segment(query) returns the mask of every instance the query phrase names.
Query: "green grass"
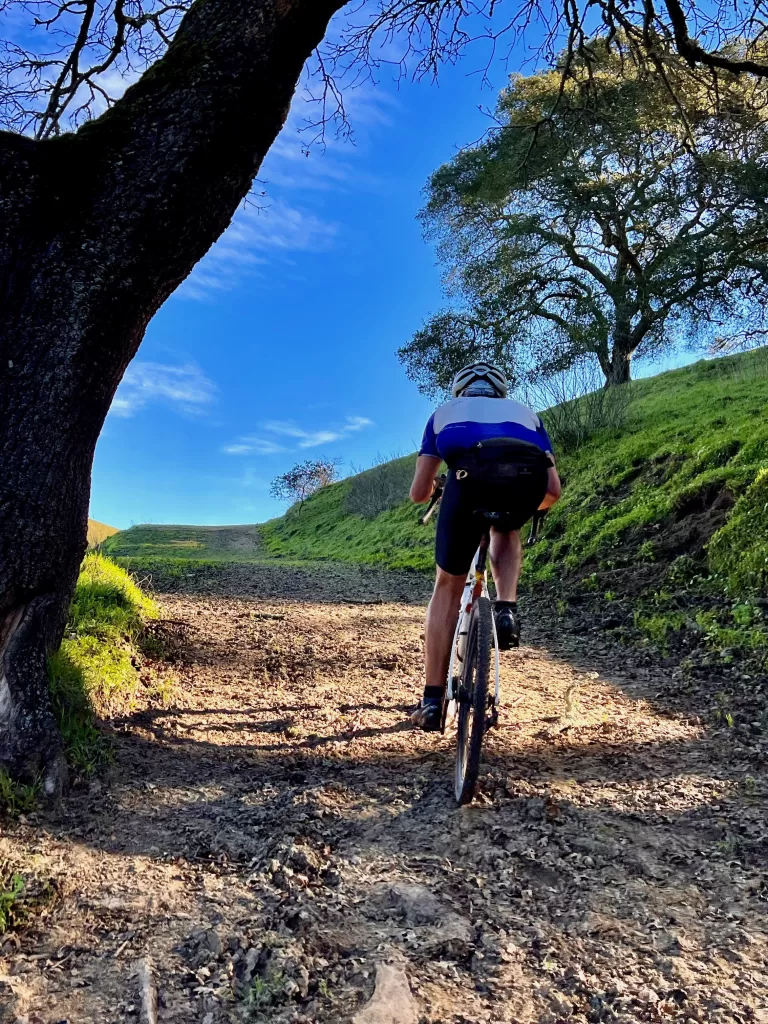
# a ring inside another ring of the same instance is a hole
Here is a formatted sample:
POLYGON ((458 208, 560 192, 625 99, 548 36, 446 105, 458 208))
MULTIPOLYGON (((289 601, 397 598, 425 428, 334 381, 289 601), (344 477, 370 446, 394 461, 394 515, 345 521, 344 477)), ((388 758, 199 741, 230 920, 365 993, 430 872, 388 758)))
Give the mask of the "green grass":
POLYGON ((649 640, 660 652, 666 652, 671 634, 678 632, 686 625, 686 616, 682 613, 673 611, 660 614, 648 614, 636 613, 634 620, 636 626, 643 636, 649 640))
POLYGON ((763 596, 768 592, 768 467, 758 472, 753 482, 740 496, 727 522, 714 536, 709 546, 709 555, 712 568, 724 578, 730 592, 736 595, 763 596))
MULTIPOLYGON (((526 558, 526 575, 529 583, 547 581, 563 571, 587 579, 594 570, 671 560, 670 553, 679 534, 680 554, 696 546, 696 539, 684 535, 696 521, 702 543, 718 530, 725 516, 710 508, 738 501, 730 519, 712 545, 709 569, 726 575, 734 593, 764 593, 768 550, 768 474, 759 475, 768 465, 768 360, 764 350, 705 362, 632 383, 625 423, 620 429, 600 430, 574 451, 562 455, 558 461, 565 486, 563 500, 550 512, 543 540, 526 558), (737 570, 737 562, 746 553, 748 561, 737 570), (709 516, 711 533, 706 522, 695 519, 709 516)), ((417 510, 405 500, 372 518, 347 513, 358 478, 353 477, 320 491, 302 506, 260 528, 264 550, 272 556, 325 558, 428 570, 432 564, 433 526, 418 527, 417 510)))
POLYGON ((53 906, 58 899, 58 890, 55 882, 39 873, 31 864, 24 867, 12 864, 8 861, 0 858, 0 936, 8 932, 15 931, 30 925, 34 918, 53 906))
POLYGON ((252 525, 225 527, 215 527, 172 525, 138 525, 107 538, 103 544, 103 551, 112 558, 135 559, 144 563, 148 558, 183 559, 249 562, 261 558, 259 529, 252 525))
MULTIPOLYGON (((417 522, 419 511, 406 498, 415 456, 409 456, 395 461, 409 472, 398 474, 401 488, 400 501, 374 516, 349 513, 348 507, 355 502, 355 491, 361 477, 352 477, 322 489, 299 508, 295 506, 284 516, 264 524, 260 529, 264 553, 272 556, 321 560, 327 559, 362 563, 395 569, 429 570, 433 565, 434 523, 421 528, 417 522)), ((380 472, 383 467, 377 467, 372 473, 380 472)))
POLYGON ((0 935, 4 934, 16 923, 18 915, 18 909, 25 891, 25 884, 23 876, 16 871, 4 877, 0 876, 0 935))
POLYGON ((11 777, 3 768, 0 772, 0 811, 12 817, 16 817, 20 814, 29 812, 34 807, 39 790, 39 781, 34 781, 30 783, 19 782, 11 777))
POLYGON ((109 749, 96 725, 96 715, 112 713, 130 705, 140 685, 137 668, 141 661, 141 640, 148 621, 158 615, 155 603, 145 595, 126 571, 102 555, 90 553, 84 560, 70 609, 70 615, 60 649, 49 660, 50 687, 54 708, 63 734, 69 762, 78 774, 93 775, 109 758, 109 749))

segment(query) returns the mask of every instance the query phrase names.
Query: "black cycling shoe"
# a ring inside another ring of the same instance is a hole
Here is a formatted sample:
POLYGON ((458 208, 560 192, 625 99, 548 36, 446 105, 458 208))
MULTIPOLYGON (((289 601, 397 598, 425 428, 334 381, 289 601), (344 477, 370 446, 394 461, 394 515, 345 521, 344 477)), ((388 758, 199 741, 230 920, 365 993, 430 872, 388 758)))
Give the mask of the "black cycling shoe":
POLYGON ((496 601, 494 610, 499 650, 508 650, 512 648, 518 648, 520 644, 520 635, 521 631, 520 620, 515 602, 508 602, 496 601))
POLYGON ((424 731, 437 731, 441 730, 444 698, 443 692, 439 688, 427 687, 424 695, 419 704, 410 715, 410 721, 424 731))

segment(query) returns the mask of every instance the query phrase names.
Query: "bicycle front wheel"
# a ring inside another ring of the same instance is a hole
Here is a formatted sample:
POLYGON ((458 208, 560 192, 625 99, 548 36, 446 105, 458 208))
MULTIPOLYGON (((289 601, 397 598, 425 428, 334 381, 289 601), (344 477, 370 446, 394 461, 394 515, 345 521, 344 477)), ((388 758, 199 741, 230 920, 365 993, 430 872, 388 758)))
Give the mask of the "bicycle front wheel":
POLYGON ((473 798, 479 770, 482 743, 486 728, 486 716, 488 708, 488 689, 493 635, 491 602, 487 597, 479 597, 474 603, 470 617, 465 656, 458 697, 457 749, 455 775, 455 798, 460 805, 469 803, 473 798))

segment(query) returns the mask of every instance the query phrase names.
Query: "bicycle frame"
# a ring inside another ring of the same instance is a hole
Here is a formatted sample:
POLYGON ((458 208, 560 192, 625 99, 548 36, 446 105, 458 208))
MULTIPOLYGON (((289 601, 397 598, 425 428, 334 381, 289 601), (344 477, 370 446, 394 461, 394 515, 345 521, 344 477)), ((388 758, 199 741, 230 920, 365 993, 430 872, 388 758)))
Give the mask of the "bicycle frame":
MULTIPOLYGON (((461 600, 451 648, 447 678, 445 707, 441 728, 444 732, 448 709, 452 718, 455 714, 457 692, 455 670, 459 644, 462 638, 468 639, 470 616, 475 602, 481 595, 490 599, 487 582, 487 559, 490 542, 490 522, 482 537, 467 577, 461 600)), ((500 703, 500 658, 495 618, 492 614, 495 680, 493 706, 495 716, 500 703)), ((444 477, 435 489, 425 512, 418 520, 421 525, 426 524, 439 506, 444 486, 444 477)), ((547 510, 538 510, 534 513, 526 548, 537 543, 539 529, 547 510)))
MULTIPOLYGON (((481 539, 480 544, 477 550, 462 593, 458 619, 452 645, 447 678, 447 702, 456 701, 456 693, 454 667, 457 657, 458 646, 461 637, 468 637, 469 622, 473 605, 481 595, 490 599, 487 581, 487 558, 490 539, 490 530, 487 530, 481 539)), ((498 707, 500 700, 500 662, 495 617, 492 617, 495 663, 495 676, 494 707, 498 707)))

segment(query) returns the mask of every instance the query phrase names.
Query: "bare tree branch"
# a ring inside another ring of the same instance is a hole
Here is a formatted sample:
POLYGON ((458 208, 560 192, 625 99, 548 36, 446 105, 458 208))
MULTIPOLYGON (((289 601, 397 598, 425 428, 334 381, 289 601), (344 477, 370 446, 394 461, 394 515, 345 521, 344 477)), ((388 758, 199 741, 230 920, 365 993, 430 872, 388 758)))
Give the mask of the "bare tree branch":
MULTIPOLYGON (((396 77, 435 77, 443 63, 455 63, 470 45, 480 44, 478 74, 485 77, 491 62, 501 54, 510 57, 517 43, 526 47, 525 60, 558 62, 564 82, 570 78, 575 57, 587 72, 584 87, 591 86, 596 36, 610 40, 622 36, 622 58, 668 77, 666 54, 673 48, 686 59, 689 74, 696 75, 704 88, 717 95, 716 71, 768 77, 768 0, 699 0, 684 6, 681 0, 664 0, 658 7, 653 0, 358 0, 339 15, 333 31, 319 49, 310 67, 311 95, 317 102, 317 116, 309 121, 310 141, 323 141, 326 125, 332 124, 344 135, 351 131, 344 104, 344 89, 376 76, 385 68, 394 69, 396 77), (531 47, 527 39, 534 34, 537 42, 531 47)), ((192 0, 0 0, 0 12, 14 15, 6 21, 18 29, 16 38, 0 40, 0 126, 43 138, 73 129, 114 102, 125 88, 164 53, 192 0)), ((677 95, 679 84, 669 77, 670 94, 677 95)))

